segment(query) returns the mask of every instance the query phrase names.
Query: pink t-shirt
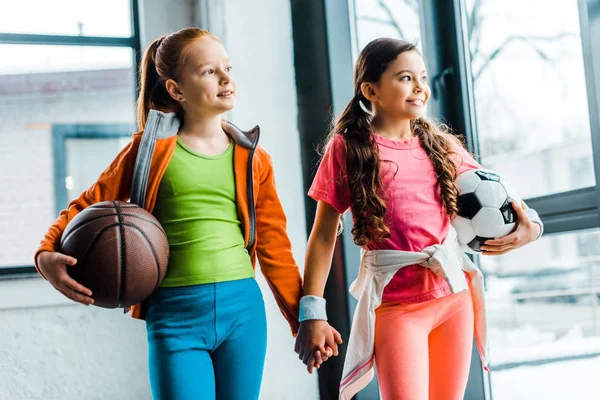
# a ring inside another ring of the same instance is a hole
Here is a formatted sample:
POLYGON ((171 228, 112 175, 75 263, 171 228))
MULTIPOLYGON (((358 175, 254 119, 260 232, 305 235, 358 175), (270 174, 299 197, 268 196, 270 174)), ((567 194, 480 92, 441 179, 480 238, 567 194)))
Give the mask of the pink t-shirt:
MULTIPOLYGON (((443 209, 433 166, 417 137, 402 141, 391 140, 379 135, 375 134, 381 161, 388 160, 392 162, 381 162, 380 172, 388 207, 385 219, 391 233, 390 237, 382 242, 372 242, 365 248, 369 250, 378 249, 390 249, 417 252, 430 245, 442 243, 448 234, 450 223, 450 219, 443 209)), ((343 213, 350 207, 350 196, 345 165, 345 148, 343 136, 338 135, 329 143, 308 194, 315 200, 323 200, 335 208, 338 212, 343 213)), ((383 301, 390 301, 408 303, 418 303, 445 296, 451 293, 447 283, 428 269, 418 265, 412 265, 398 271, 384 290, 383 301)), ((457 144, 450 138, 457 154, 453 157, 458 169, 458 173, 481 167, 463 147, 457 144)))

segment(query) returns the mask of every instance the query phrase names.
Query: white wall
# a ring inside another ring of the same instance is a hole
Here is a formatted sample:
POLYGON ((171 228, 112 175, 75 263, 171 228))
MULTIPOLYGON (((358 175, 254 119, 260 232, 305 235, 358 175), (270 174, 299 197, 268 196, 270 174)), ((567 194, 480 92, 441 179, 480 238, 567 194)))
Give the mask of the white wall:
POLYGON ((140 10, 140 22, 142 45, 142 52, 152 41, 161 36, 166 35, 174 31, 194 25, 194 20, 195 0, 142 0, 140 10))
MULTIPOLYGON (((35 306, 24 308, 11 308, 0 310, 0 336, 2 340, 0 347, 0 400, 36 400, 63 399, 68 400, 87 399, 94 400, 117 399, 150 399, 147 375, 145 328, 142 322, 133 320, 117 310, 107 310, 79 305, 55 306, 63 300, 45 293, 45 288, 38 284, 41 280, 37 278, 21 282, 19 286, 26 290, 29 297, 43 296, 54 301, 50 307, 35 306)), ((5 291, 12 282, 1 282, 1 290, 5 291)), ((7 300, 4 294, 1 299, 7 300)))

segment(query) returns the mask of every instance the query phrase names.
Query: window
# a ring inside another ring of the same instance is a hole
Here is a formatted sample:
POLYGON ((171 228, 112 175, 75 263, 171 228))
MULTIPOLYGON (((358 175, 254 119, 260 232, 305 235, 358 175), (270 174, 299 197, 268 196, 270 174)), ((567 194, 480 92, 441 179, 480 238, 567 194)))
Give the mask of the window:
POLYGON ((586 378, 588 370, 597 370, 600 353, 600 230, 545 236, 531 245, 500 257, 482 257, 481 265, 486 277, 488 320, 490 342, 493 400, 524 398, 560 399, 567 398, 588 398, 595 390, 595 381, 586 378), (555 376, 569 379, 548 379, 555 376))
POLYGON ((0 26, 4 33, 27 34, 86 36, 132 37, 131 10, 131 2, 127 0, 106 0, 102 1, 56 0, 52 1, 34 0, 22 0, 3 7, 11 11, 0 13, 0 26), (14 15, 28 16, 25 18, 14 18, 14 15))
POLYGON ((58 2, 64 13, 52 12, 53 18, 48 18, 43 9, 57 6, 57 2, 50 3, 38 0, 10 4, 16 10, 0 14, 0 51, 3 60, 0 66, 0 134, 4 145, 0 147, 0 159, 9 167, 0 169, 0 177, 5 189, 0 199, 0 240, 3 244, 3 253, 0 259, 0 275, 33 271, 32 258, 42 237, 61 209, 98 175, 102 168, 96 164, 104 163, 104 168, 124 144, 119 138, 133 133, 135 124, 134 104, 137 61, 135 55, 140 52, 138 24, 132 21, 134 1, 120 0, 82 2, 63 0, 58 2), (22 9, 21 13, 32 16, 24 20, 8 21, 22 9), (36 8, 35 15, 23 10, 36 8), (85 157, 86 163, 78 162, 78 157, 85 157))
POLYGON ((579 257, 596 257, 600 256, 600 232, 596 232, 592 233, 581 233, 577 234, 577 252, 579 257))
POLYGON ((53 140, 54 171, 55 209, 57 214, 68 205, 69 201, 77 197, 94 183, 97 178, 110 163, 116 154, 130 141, 131 133, 135 128, 127 124, 115 125, 103 124, 87 125, 55 125, 52 130, 53 140))
POLYGON ((578 9, 576 0, 558 2, 551 7, 544 0, 536 0, 525 2, 514 0, 466 0, 467 26, 480 156, 484 165, 505 175, 520 191, 525 198, 552 194, 594 185, 593 163, 584 164, 578 174, 587 179, 571 179, 563 173, 569 170, 568 160, 575 157, 591 159, 592 152, 589 115, 578 9))
POLYGON ((569 167, 570 179, 570 187, 586 187, 595 185, 594 179, 593 168, 593 161, 591 156, 586 157, 582 157, 571 159, 568 163, 569 167))
POLYGON ((597 198, 598 185, 595 167, 600 159, 600 154, 594 153, 598 138, 597 83, 590 61, 598 46, 592 46, 594 25, 583 1, 570 0, 551 4, 540 0, 525 2, 498 0, 463 0, 462 5, 465 16, 463 23, 470 75, 466 77, 472 84, 473 119, 476 123, 474 142, 478 146, 482 164, 503 174, 541 215, 546 225, 546 235, 535 243, 500 257, 479 257, 486 279, 491 360, 492 399, 541 398, 550 400, 568 398, 588 398, 595 389, 589 370, 598 369, 600 357, 600 215, 597 198))
POLYGON ((420 41, 419 2, 415 0, 354 0, 356 35, 359 52, 366 44, 375 39, 381 37, 392 37, 418 43, 420 48, 420 41))

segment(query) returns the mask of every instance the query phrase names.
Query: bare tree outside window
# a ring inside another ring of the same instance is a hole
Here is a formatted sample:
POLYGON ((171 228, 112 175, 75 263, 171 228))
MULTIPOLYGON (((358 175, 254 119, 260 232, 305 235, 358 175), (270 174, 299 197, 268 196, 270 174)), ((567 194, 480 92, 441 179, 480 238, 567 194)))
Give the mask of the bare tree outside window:
MULTIPOLYGON (((478 129, 480 155, 489 168, 505 165, 516 165, 511 160, 527 158, 538 164, 564 147, 573 147, 573 152, 581 152, 580 148, 589 147, 590 132, 576 0, 567 1, 551 10, 543 0, 533 0, 527 4, 514 0, 465 0, 464 5, 467 16, 467 29, 475 97, 476 120, 478 129)), ((413 41, 420 38, 419 3, 415 0, 355 0, 359 49, 375 37, 388 36, 413 41)), ((593 184, 588 180, 562 180, 557 183, 547 179, 529 187, 530 192, 522 194, 528 197, 575 189, 593 184)), ((509 168, 505 172, 518 178, 523 175, 509 168)))

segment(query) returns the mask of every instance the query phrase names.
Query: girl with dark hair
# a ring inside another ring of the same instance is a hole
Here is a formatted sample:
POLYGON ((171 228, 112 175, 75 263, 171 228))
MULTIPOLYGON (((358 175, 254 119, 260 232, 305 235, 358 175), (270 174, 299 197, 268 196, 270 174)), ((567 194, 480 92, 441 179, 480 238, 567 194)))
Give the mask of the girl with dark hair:
POLYGON ((69 221, 84 208, 100 201, 130 199, 154 214, 167 234, 171 250, 168 271, 162 284, 149 299, 132 308, 132 317, 146 320, 149 349, 149 371, 153 398, 168 400, 217 399, 235 400, 258 399, 266 350, 266 318, 262 294, 254 278, 256 258, 280 308, 295 335, 298 328, 298 303, 302 293, 301 279, 286 230, 286 219, 276 191, 271 157, 258 145, 259 127, 244 132, 222 118, 222 114, 234 108, 236 84, 227 52, 216 37, 201 29, 187 28, 160 38, 150 44, 142 60, 137 116, 140 131, 87 191, 69 204, 50 228, 35 256, 36 268, 56 288, 72 300, 88 305, 93 303, 92 293, 67 275, 66 265, 76 265, 76 260, 59 252, 60 237, 69 221))
MULTIPOLYGON (((383 400, 462 399, 466 388, 474 333, 483 363, 487 369, 487 352, 482 274, 459 247, 450 221, 457 215, 458 190, 454 180, 461 172, 481 167, 445 126, 438 126, 424 117, 424 108, 430 96, 425 64, 415 45, 401 40, 381 38, 370 42, 359 55, 355 68, 354 97, 343 111, 328 138, 322 160, 308 195, 318 201, 314 226, 309 239, 305 265, 305 295, 300 302, 300 327, 296 342, 296 350, 310 370, 321 362, 317 357, 321 346, 333 344, 325 311, 324 288, 328 275, 341 214, 350 209, 352 214, 354 242, 362 248, 361 266, 358 279, 351 286, 351 292, 358 300, 350 335, 340 390, 340 399, 349 399, 366 385, 373 375, 372 369, 375 364, 383 400)), ((482 246, 483 254, 498 255, 530 243, 541 235, 542 225, 537 213, 524 204, 513 204, 519 218, 517 230, 503 239, 491 240, 482 246)))

